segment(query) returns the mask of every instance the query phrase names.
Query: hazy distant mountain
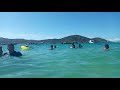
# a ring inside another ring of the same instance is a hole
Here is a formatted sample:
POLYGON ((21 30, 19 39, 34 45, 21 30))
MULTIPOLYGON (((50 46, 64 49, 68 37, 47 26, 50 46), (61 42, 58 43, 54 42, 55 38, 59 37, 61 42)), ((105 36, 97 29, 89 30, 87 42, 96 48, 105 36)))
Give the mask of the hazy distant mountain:
POLYGON ((84 43, 89 41, 90 39, 86 37, 78 35, 72 35, 70 36, 66 36, 68 37, 61 38, 61 42, 68 42, 66 43, 79 42, 84 43))
POLYGON ((0 44, 7 44, 11 43, 18 44, 35 44, 48 43, 52 44, 61 43, 70 43, 75 42, 82 43, 86 43, 90 41, 88 40, 94 40, 96 42, 107 42, 107 40, 97 37, 98 38, 91 38, 93 39, 82 36, 78 35, 69 35, 71 36, 67 36, 60 39, 52 39, 38 40, 33 40, 19 39, 11 39, 0 37, 0 44))
POLYGON ((93 42, 105 42, 109 41, 98 37, 95 38, 93 38, 91 39, 95 41, 93 42))
POLYGON ((109 39, 109 41, 114 42, 120 42, 120 38, 112 38, 114 39, 109 39))
POLYGON ((82 42, 80 43, 84 42, 88 42, 90 39, 89 38, 78 35, 72 35, 70 36, 64 37, 60 39, 51 39, 41 40, 41 42, 46 43, 67 43, 78 42, 82 42))
POLYGON ((36 40, 31 40, 19 39, 10 39, 4 38, 0 38, 0 44, 7 44, 12 43, 17 44, 21 44, 34 43, 38 43, 38 41, 36 40))

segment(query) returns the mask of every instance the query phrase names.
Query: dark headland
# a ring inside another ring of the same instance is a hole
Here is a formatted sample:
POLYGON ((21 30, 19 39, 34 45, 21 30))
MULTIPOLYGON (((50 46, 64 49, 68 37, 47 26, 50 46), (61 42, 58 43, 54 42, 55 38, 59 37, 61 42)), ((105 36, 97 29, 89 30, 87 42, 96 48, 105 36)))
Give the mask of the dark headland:
POLYGON ((67 36, 59 39, 52 39, 38 40, 33 40, 19 39, 11 39, 0 37, 0 44, 2 45, 11 43, 16 44, 55 44, 59 43, 64 44, 70 44, 74 42, 81 43, 87 43, 91 40, 94 40, 95 43, 100 42, 107 42, 109 41, 102 38, 96 37, 98 38, 88 38, 83 36, 77 35, 69 35, 71 36, 67 36))

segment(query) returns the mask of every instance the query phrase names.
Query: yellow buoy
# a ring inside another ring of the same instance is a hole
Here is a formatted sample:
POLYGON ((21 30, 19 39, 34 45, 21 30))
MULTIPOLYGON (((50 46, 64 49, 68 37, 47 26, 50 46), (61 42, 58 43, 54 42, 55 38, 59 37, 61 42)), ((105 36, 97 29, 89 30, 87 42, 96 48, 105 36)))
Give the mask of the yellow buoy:
POLYGON ((27 46, 21 46, 21 49, 24 50, 28 50, 30 48, 27 46))

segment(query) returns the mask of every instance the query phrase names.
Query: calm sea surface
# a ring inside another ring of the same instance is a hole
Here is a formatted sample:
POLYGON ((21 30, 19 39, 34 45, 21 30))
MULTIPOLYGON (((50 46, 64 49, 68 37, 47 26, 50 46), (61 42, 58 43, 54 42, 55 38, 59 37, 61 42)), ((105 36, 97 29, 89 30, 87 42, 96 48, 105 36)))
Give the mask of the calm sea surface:
MULTIPOLYGON (((23 55, 22 57, 16 57, 6 56, 0 57, 0 78, 120 78, 120 43, 109 43, 110 47, 110 49, 109 51, 105 51, 103 50, 104 46, 105 43, 88 44, 86 43, 87 44, 82 44, 83 46, 84 47, 80 48, 71 49, 69 44, 56 44, 57 48, 53 50, 47 50, 50 48, 50 44, 33 45, 29 45, 30 47, 30 49, 26 51, 21 50, 20 47, 22 45, 15 45, 15 47, 16 51, 20 51, 23 55)), ((7 46, 5 45, 3 45, 3 51, 6 52, 7 52, 7 46)), ((76 43, 76 47, 78 46, 76 43)))

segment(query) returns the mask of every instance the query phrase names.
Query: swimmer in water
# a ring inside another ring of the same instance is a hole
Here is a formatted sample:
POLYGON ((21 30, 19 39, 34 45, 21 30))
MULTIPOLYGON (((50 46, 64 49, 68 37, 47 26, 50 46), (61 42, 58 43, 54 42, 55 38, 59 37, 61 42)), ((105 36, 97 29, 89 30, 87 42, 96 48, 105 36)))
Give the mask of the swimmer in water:
POLYGON ((14 49, 14 44, 9 44, 8 47, 7 47, 9 52, 8 53, 4 53, 4 55, 7 55, 19 57, 23 55, 19 52, 16 52, 14 49))
POLYGON ((56 45, 54 45, 54 48, 56 48, 56 45))
POLYGON ((26 47, 29 47, 27 44, 26 47))
POLYGON ((3 56, 2 46, 0 46, 0 57, 3 56))
POLYGON ((109 50, 109 46, 110 45, 106 44, 105 43, 104 50, 109 50))
POLYGON ((79 48, 83 47, 81 46, 83 45, 79 44, 79 48))
POLYGON ((48 50, 53 50, 53 45, 51 45, 51 49, 48 50))
POLYGON ((73 42, 71 48, 75 48, 75 46, 73 42))

